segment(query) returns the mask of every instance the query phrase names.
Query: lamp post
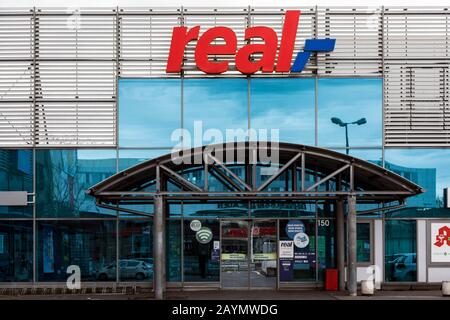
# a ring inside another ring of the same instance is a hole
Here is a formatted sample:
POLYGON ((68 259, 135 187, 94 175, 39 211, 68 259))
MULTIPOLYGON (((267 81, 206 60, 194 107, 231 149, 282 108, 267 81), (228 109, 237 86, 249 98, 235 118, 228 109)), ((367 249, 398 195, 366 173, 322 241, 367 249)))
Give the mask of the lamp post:
POLYGON ((362 125, 366 123, 367 123, 366 118, 362 118, 356 121, 352 122, 344 122, 339 118, 335 117, 331 117, 331 122, 341 127, 345 127, 346 145, 346 153, 348 156, 349 152, 349 148, 348 129, 348 125, 351 124, 362 125))

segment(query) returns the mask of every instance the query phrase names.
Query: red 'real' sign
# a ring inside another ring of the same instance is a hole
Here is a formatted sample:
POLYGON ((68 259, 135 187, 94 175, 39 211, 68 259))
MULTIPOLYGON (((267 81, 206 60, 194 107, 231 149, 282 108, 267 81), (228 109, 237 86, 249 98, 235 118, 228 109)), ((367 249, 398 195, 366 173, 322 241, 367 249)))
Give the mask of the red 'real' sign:
POLYGON ((200 26, 196 26, 189 29, 185 27, 174 27, 166 69, 166 73, 177 73, 181 72, 186 45, 191 41, 197 40, 195 51, 195 62, 198 69, 208 74, 220 74, 228 71, 229 61, 209 61, 209 55, 235 55, 235 63, 237 70, 244 74, 252 74, 258 71, 267 72, 301 72, 309 57, 312 52, 326 52, 334 50, 335 39, 318 39, 306 40, 305 52, 299 52, 294 64, 291 66, 292 59, 300 14, 300 10, 287 10, 285 16, 276 65, 275 64, 278 42, 278 36, 272 28, 261 26, 250 27, 245 30, 244 40, 255 38, 263 39, 264 43, 250 43, 237 50, 237 36, 231 28, 219 26, 208 29, 199 38, 200 26), (256 53, 262 54, 262 58, 255 61, 251 60, 251 55, 256 53), (212 44, 217 39, 223 39, 224 44, 212 44))

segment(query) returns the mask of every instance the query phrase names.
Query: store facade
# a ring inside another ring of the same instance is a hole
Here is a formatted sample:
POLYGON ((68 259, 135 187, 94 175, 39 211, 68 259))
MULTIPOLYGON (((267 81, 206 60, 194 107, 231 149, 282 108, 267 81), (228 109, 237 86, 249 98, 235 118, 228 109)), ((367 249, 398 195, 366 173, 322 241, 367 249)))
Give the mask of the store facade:
POLYGON ((0 9, 0 280, 2 288, 37 286, 66 287, 68 266, 79 266, 82 286, 110 286, 129 283, 161 289, 200 288, 280 289, 296 287, 323 288, 326 269, 339 268, 341 289, 349 260, 349 240, 355 249, 352 269, 358 281, 375 275, 377 285, 433 285, 449 279, 450 269, 448 233, 450 214, 448 197, 443 196, 449 185, 450 136, 448 94, 449 72, 447 8, 325 8, 89 8, 70 11, 55 9, 0 9), (184 167, 166 162, 163 181, 157 187, 156 164, 171 158, 170 154, 179 149, 190 150, 229 142, 227 133, 237 142, 246 142, 243 160, 215 165, 205 181, 205 163, 184 167), (277 141, 282 161, 252 163, 248 154, 249 141, 277 141), (348 202, 354 203, 356 238, 348 239, 348 202), (288 21, 286 11, 299 12, 297 24, 288 21), (161 208, 163 218, 155 221, 155 208, 161 208), (151 173, 134 175, 145 165, 151 173), (144 199, 123 199, 124 195, 138 196, 144 199), (361 165, 350 174, 355 162, 361 165), (258 53, 264 51, 264 64, 258 53), (225 52, 213 51, 221 46, 225 52))

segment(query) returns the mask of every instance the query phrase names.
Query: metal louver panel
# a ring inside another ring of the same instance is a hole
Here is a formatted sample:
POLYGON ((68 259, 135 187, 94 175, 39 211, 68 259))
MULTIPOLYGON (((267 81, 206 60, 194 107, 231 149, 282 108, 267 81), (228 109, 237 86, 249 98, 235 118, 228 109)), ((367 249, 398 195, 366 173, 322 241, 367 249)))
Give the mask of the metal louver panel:
MULTIPOLYGON (((172 7, 168 8, 83 8, 76 10, 61 8, 35 8, 16 9, 0 8, 0 147, 115 147, 117 143, 117 81, 122 77, 153 78, 175 78, 181 75, 165 73, 173 26, 190 26, 201 25, 201 33, 210 27, 222 25, 232 28, 237 34, 239 47, 244 46, 244 28, 251 26, 267 26, 273 28, 280 38, 285 11, 299 8, 302 12, 295 45, 294 59, 297 52, 302 51, 307 38, 336 38, 336 47, 333 52, 313 54, 303 73, 291 74, 269 74, 273 77, 383 77, 384 141, 386 147, 437 146, 450 147, 448 87, 449 80, 449 9, 444 7, 301 7, 291 8, 269 7, 230 7, 226 8, 204 7, 172 7)), ((208 77, 196 69, 194 61, 195 43, 189 43, 186 50, 183 77, 208 77)), ((243 77, 230 62, 230 71, 219 77, 243 77)), ((259 72, 251 77, 269 76, 259 72)), ((232 61, 232 57, 216 57, 232 61)), ((254 38, 253 43, 262 41, 254 38)))
POLYGON ((385 83, 384 87, 385 129, 385 145, 390 146, 450 146, 450 108, 448 99, 449 87, 449 47, 450 43, 449 26, 449 13, 447 8, 422 8, 386 8, 384 14, 384 37, 385 83))

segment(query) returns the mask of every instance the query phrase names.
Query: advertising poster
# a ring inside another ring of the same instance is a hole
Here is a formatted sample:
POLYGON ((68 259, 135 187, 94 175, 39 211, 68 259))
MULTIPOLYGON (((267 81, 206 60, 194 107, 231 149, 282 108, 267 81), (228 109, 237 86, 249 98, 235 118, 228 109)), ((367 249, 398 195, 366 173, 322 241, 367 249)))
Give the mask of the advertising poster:
POLYGON ((292 281, 293 279, 293 262, 292 260, 284 259, 280 259, 280 281, 283 282, 292 281))
POLYGON ((53 237, 53 231, 52 229, 48 227, 44 227, 43 230, 43 272, 46 273, 53 273, 54 271, 54 258, 53 237))
POLYGON ((293 259, 294 257, 294 242, 292 241, 279 241, 279 255, 280 259, 293 259))
POLYGON ((431 223, 431 262, 445 262, 450 263, 450 223, 431 223))

